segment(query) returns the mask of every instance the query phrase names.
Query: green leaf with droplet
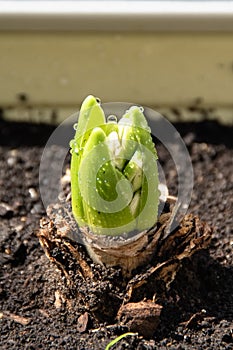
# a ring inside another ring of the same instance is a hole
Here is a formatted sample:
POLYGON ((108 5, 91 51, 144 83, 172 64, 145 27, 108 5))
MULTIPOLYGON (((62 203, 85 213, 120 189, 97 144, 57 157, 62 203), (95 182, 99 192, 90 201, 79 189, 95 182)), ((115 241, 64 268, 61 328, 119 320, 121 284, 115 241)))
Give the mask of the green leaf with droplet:
POLYGON ((92 96, 87 96, 81 108, 75 137, 71 144, 72 148, 71 173, 72 208, 74 216, 80 226, 88 226, 96 234, 118 235, 127 232, 147 229, 154 225, 157 219, 159 195, 158 184, 157 155, 146 119, 141 108, 134 106, 129 109, 118 122, 116 118, 111 118, 107 123, 103 111, 98 101, 92 96))

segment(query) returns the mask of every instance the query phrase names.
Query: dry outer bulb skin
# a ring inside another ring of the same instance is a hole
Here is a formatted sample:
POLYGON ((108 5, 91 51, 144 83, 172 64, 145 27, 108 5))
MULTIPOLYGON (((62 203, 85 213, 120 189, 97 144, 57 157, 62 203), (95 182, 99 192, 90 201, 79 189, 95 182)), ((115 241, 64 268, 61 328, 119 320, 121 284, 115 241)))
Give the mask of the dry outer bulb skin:
POLYGON ((137 332, 146 337, 150 338, 158 323, 161 308, 158 304, 162 299, 167 300, 168 292, 172 283, 176 277, 177 272, 184 262, 199 250, 207 248, 211 238, 212 230, 207 224, 203 223, 196 217, 190 214, 184 217, 174 232, 166 233, 173 216, 173 209, 161 215, 157 224, 157 228, 151 230, 149 239, 147 253, 144 249, 138 252, 135 262, 139 265, 146 258, 145 254, 149 253, 151 263, 144 265, 143 269, 130 270, 135 267, 133 259, 129 264, 126 257, 116 261, 119 267, 119 261, 123 276, 119 274, 119 269, 102 266, 97 267, 89 257, 83 245, 77 242, 77 225, 71 214, 70 202, 57 202, 50 205, 47 209, 47 217, 40 221, 41 228, 38 234, 41 244, 47 256, 53 265, 61 271, 62 277, 60 281, 70 292, 66 307, 70 307, 70 295, 72 295, 74 305, 84 305, 90 316, 102 323, 108 321, 111 314, 111 320, 116 317, 119 323, 128 327, 130 331, 137 332), (93 284, 100 285, 100 288, 93 288, 93 284), (106 286, 110 287, 112 285, 111 289, 106 291, 106 286), (93 300, 97 301, 93 309, 93 300), (100 294, 101 287, 104 294, 100 294), (113 273, 116 279, 112 277, 113 273))
MULTIPOLYGON (((171 202, 169 211, 160 216, 156 227, 141 234, 132 241, 128 240, 123 241, 120 247, 112 244, 108 248, 100 245, 97 238, 90 242, 86 242, 85 246, 94 261, 101 265, 110 266, 120 266, 124 276, 131 276, 133 270, 139 266, 151 263, 153 267, 146 272, 143 279, 155 278, 161 275, 167 286, 173 279, 183 259, 191 256, 198 250, 207 248, 211 238, 212 230, 209 226, 190 214, 185 216, 176 230, 172 232, 168 229, 173 221, 175 208, 171 202), (91 249, 91 254, 88 250, 91 249)), ((50 220, 45 219, 41 220, 40 241, 49 258, 54 261, 52 247, 60 247, 59 250, 66 251, 65 247, 61 249, 60 244, 65 245, 69 243, 69 247, 74 243, 80 242, 80 237, 81 233, 72 215, 69 202, 63 202, 49 205, 47 209, 47 214, 50 220)), ((141 285, 141 280, 134 279, 133 283, 129 287, 126 299, 130 300, 134 289, 141 285)), ((85 261, 80 259, 76 253, 75 255, 79 268, 82 268, 82 274, 89 270, 85 261)), ((83 235, 83 239, 87 240, 90 234, 83 235)), ((64 273, 66 269, 62 268, 63 273, 70 279, 69 274, 64 273)), ((111 241, 115 237, 107 237, 111 241)), ((91 274, 89 271, 88 275, 90 278, 91 274)), ((80 243, 79 247, 84 247, 80 243)), ((73 249, 68 249, 73 253, 73 249)), ((61 268, 60 262, 58 263, 61 268)))

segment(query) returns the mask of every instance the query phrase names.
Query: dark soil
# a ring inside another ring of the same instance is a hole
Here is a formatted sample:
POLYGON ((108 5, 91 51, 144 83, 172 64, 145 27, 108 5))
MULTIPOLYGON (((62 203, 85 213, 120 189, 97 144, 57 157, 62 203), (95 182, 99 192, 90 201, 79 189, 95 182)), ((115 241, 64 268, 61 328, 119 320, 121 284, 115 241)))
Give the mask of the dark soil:
MULTIPOLYGON (((0 301, 0 320, 1 324, 0 349, 104 349, 109 341, 126 332, 128 328, 117 325, 116 320, 103 318, 103 324, 98 324, 90 317, 85 318, 85 305, 77 305, 73 308, 65 308, 58 292, 63 282, 60 274, 48 260, 39 244, 37 234, 41 217, 46 214, 40 199, 38 185, 38 169, 44 144, 53 130, 50 126, 10 123, 0 121, 0 301)), ((232 206, 233 198, 233 128, 222 126, 215 122, 199 122, 201 123, 176 124, 189 149, 193 163, 195 183, 191 205, 189 210, 214 227, 213 237, 209 250, 196 253, 191 259, 186 259, 165 299, 160 301, 163 307, 160 323, 152 339, 148 340, 135 336, 124 338, 115 345, 114 349, 201 349, 233 349, 233 234, 232 230, 233 216, 232 206)), ((103 273, 99 298, 105 287, 107 291, 115 286, 120 290, 120 272, 116 269, 101 270, 97 265, 98 273, 103 273)), ((175 191, 173 165, 162 148, 158 147, 161 162, 168 177, 168 182, 175 191)), ((94 289, 100 287, 93 285, 94 289)))

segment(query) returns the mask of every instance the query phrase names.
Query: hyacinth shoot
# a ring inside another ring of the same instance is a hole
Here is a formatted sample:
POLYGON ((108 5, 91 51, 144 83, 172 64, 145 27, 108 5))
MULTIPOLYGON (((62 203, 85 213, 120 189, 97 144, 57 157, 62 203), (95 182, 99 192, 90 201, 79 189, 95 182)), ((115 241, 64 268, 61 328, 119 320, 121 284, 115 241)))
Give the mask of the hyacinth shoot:
POLYGON ((117 116, 108 116, 107 121, 99 100, 92 96, 88 96, 84 101, 81 107, 78 122, 75 126, 76 134, 70 144, 71 148, 71 185, 72 209, 74 217, 80 227, 87 226, 94 234, 111 235, 118 235, 131 232, 140 232, 150 228, 157 222, 158 205, 159 199, 157 161, 157 153, 151 137, 149 128, 141 107, 133 106, 117 121, 117 116))

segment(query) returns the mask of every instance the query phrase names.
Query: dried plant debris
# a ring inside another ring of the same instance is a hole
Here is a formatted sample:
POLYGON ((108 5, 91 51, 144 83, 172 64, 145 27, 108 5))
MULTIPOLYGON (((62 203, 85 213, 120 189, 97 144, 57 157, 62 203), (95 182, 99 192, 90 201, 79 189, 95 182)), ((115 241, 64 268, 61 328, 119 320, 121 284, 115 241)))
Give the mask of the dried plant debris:
POLYGON ((119 310, 117 315, 117 319, 123 324, 128 326, 129 330, 133 332, 136 332, 144 336, 144 338, 151 338, 153 335, 158 325, 159 321, 160 314, 163 307, 151 301, 147 300, 148 301, 142 301, 134 303, 130 303, 121 306, 119 310))
POLYGON ((87 329, 89 317, 87 312, 83 313, 85 314, 80 315, 80 317, 78 319, 77 330, 81 333, 85 332, 87 329))
POLYGON ((20 324, 24 326, 29 324, 32 321, 30 320, 32 319, 28 318, 18 315, 12 313, 7 311, 3 311, 5 312, 0 312, 0 320, 4 318, 6 318, 14 321, 15 322, 20 324))
MULTIPOLYGON (((44 217, 41 221, 41 228, 39 232, 39 240, 51 262, 56 265, 65 278, 65 285, 72 293, 72 298, 85 306, 87 311, 99 322, 116 317, 119 323, 126 324, 130 331, 135 331, 147 338, 151 336, 158 324, 160 314, 162 307, 157 304, 158 300, 166 298, 166 294, 175 278, 178 270, 182 263, 183 259, 191 257, 196 251, 206 248, 210 242, 212 230, 207 224, 203 223, 196 217, 190 214, 184 217, 177 228, 168 235, 167 228, 174 216, 174 207, 168 203, 166 207, 167 211, 162 214, 156 227, 152 230, 148 231, 146 248, 137 250, 137 259, 143 263, 141 267, 131 269, 136 265, 130 265, 131 260, 127 261, 123 267, 109 267, 93 264, 83 244, 77 242, 77 226, 72 217, 69 203, 56 203, 49 206, 47 211, 50 219, 44 217), (118 286, 112 277, 111 283, 106 283, 110 274, 118 274, 118 286), (105 279, 100 271, 105 271, 105 279), (99 286, 99 288, 93 288, 93 284, 99 286)), ((81 329, 86 327, 85 322, 81 319, 81 329)), ((66 305, 70 305, 69 297, 66 301, 66 305)))

